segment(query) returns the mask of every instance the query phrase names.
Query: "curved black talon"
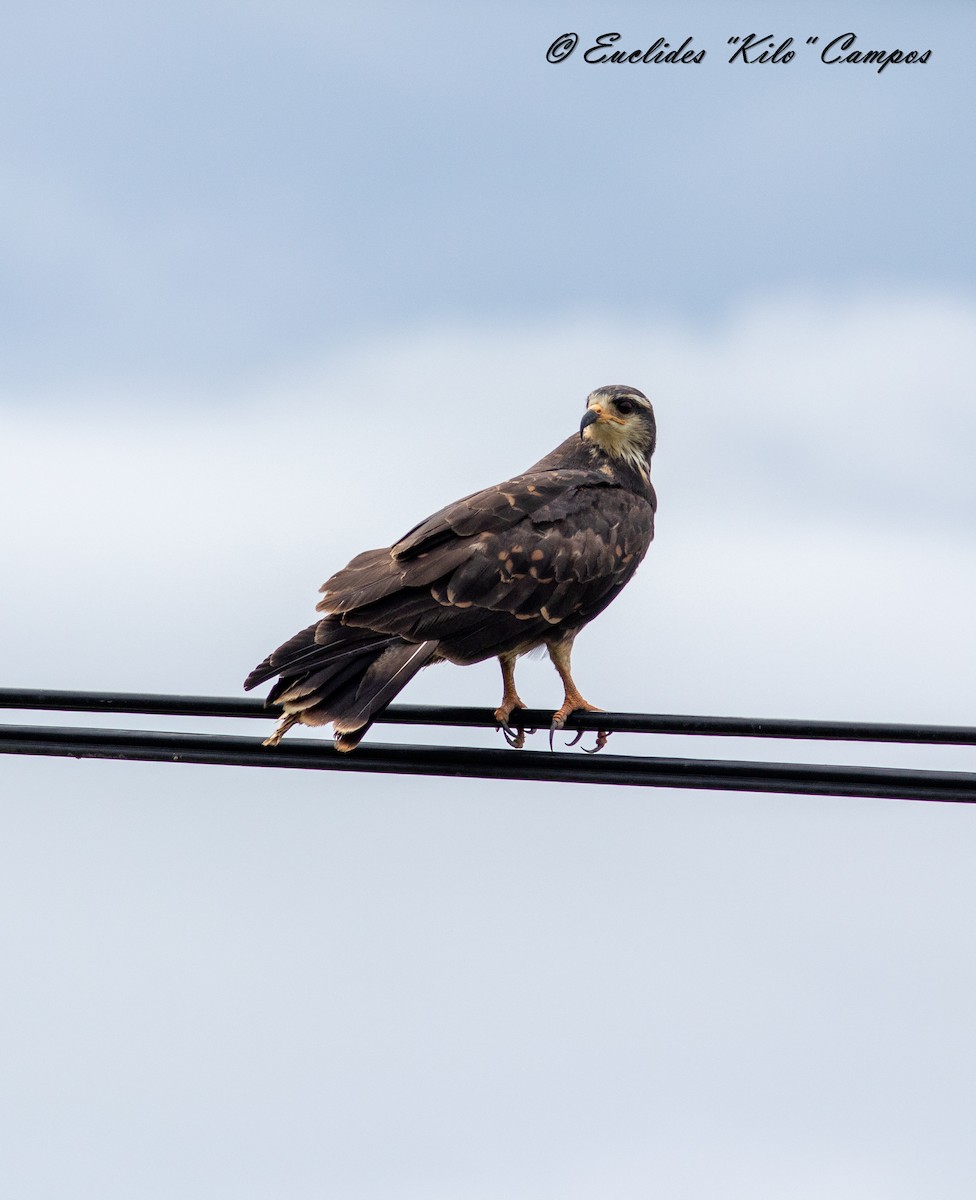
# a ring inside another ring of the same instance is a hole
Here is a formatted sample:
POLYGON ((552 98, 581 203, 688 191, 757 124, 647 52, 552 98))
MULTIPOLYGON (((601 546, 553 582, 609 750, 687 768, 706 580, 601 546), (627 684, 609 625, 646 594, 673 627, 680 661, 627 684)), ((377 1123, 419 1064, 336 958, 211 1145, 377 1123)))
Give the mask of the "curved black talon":
POLYGON ((513 727, 508 720, 503 720, 499 721, 496 716, 496 728, 500 730, 509 746, 516 749, 522 749, 524 746, 526 733, 536 732, 533 730, 526 730, 520 727, 513 727))
POLYGON ((584 735, 584 730, 579 730, 576 735, 571 741, 567 743, 567 748, 570 748, 576 745, 581 739, 584 735))
POLYGON ((497 727, 502 733, 505 740, 510 747, 516 749, 522 749, 524 746, 525 734, 524 730, 511 727, 507 722, 500 723, 497 727))
POLYGON ((595 745, 591 748, 583 747, 584 752, 590 754, 595 754, 605 747, 613 731, 598 731, 595 745))

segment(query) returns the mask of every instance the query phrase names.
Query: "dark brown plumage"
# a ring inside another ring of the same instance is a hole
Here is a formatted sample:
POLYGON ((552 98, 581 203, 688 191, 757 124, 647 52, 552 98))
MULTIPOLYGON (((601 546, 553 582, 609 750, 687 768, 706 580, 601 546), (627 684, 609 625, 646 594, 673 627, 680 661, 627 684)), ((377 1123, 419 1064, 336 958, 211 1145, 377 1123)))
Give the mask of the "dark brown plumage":
POLYGON ((514 688, 514 664, 519 655, 544 644, 565 686, 564 702, 552 720, 557 729, 574 710, 600 711, 583 699, 571 678, 570 657, 574 635, 612 601, 633 575, 652 541, 656 498, 648 473, 656 436, 652 405, 642 393, 630 387, 608 386, 590 393, 580 430, 520 476, 457 501, 424 520, 391 547, 363 552, 325 583, 317 609, 327 615, 286 642, 251 672, 244 685, 247 690, 278 675, 267 702, 280 704, 285 711, 267 744, 274 745, 296 721, 310 726, 333 722, 339 750, 356 746, 375 717, 422 667, 445 660, 464 665, 499 657, 505 692, 495 716, 517 746, 524 740, 507 729, 513 710, 525 706, 514 688))

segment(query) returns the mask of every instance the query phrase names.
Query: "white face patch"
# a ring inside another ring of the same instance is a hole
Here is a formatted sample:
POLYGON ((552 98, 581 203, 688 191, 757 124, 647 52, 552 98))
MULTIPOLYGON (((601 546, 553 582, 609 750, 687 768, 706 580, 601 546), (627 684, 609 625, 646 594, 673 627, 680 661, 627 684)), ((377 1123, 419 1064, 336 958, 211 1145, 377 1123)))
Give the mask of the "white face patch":
POLYGON ((599 419, 585 428, 583 434, 584 440, 589 440, 611 457, 620 459, 637 469, 643 476, 647 477, 647 433, 639 418, 617 416, 607 403, 598 400, 589 408, 594 408, 598 404, 604 415, 599 419))

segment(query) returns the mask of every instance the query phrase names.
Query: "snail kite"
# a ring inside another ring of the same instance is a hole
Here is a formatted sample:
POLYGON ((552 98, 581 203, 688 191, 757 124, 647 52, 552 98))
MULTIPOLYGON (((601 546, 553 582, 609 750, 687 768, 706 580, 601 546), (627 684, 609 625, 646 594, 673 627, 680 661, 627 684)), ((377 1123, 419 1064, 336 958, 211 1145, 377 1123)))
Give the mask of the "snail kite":
POLYGON ((247 690, 278 676, 266 701, 285 710, 266 745, 275 745, 293 724, 334 725, 336 748, 348 751, 357 745, 377 714, 421 668, 445 660, 464 666, 498 656, 505 690, 495 716, 513 744, 521 747, 524 735, 508 729, 513 710, 526 707, 516 691, 514 674, 517 657, 544 644, 565 688, 564 702, 553 716, 552 728, 561 728, 572 711, 601 711, 583 699, 571 676, 570 657, 575 634, 608 605, 632 577, 652 541, 656 498, 648 475, 657 432, 651 403, 639 390, 620 385, 601 387, 590 394, 579 430, 523 474, 459 500, 421 522, 390 547, 363 552, 326 582, 317 608, 325 616, 280 646, 250 673, 244 685, 247 690))

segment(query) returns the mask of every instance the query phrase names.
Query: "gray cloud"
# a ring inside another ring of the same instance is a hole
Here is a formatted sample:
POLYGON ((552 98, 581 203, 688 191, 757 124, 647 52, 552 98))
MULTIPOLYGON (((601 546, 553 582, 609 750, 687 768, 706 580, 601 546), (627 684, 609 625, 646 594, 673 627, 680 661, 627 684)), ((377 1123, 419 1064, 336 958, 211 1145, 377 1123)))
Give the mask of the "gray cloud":
POLYGON ((633 44, 692 33, 710 56, 700 67, 546 64, 543 51, 571 16, 557 3, 452 12, 441 6, 362 5, 354 11, 179 5, 154 13, 114 4, 87 8, 85 21, 41 8, 12 17, 7 43, 17 47, 0 82, 0 108, 13 115, 0 136, 7 186, 0 204, 0 243, 9 261, 1 303, 4 371, 37 396, 65 381, 167 380, 173 387, 234 385, 357 338, 451 317, 477 324, 602 310, 615 322, 637 311, 721 320, 746 295, 800 286, 827 290, 895 287, 972 290, 972 243, 965 235, 972 187, 969 76, 960 48, 972 42, 973 15, 962 5, 886 6, 883 26, 869 8, 753 9, 747 19, 798 39, 854 22, 865 41, 883 37, 934 45, 932 63, 877 72, 821 65, 806 45, 787 68, 739 67, 724 62, 728 36, 745 20, 718 3, 577 15, 580 37, 596 36, 607 21, 633 44))

